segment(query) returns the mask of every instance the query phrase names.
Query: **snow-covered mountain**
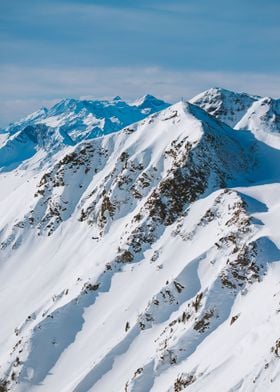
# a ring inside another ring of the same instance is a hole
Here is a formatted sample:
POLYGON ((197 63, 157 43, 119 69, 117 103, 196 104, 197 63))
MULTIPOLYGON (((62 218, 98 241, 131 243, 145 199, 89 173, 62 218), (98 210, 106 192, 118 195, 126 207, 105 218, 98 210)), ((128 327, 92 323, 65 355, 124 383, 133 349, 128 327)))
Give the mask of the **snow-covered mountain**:
MULTIPOLYGON (((188 103, 183 102, 158 110, 164 103, 152 105, 153 97, 149 96, 130 105, 144 117, 124 126, 122 130, 103 130, 106 135, 75 138, 75 127, 67 123, 68 104, 31 117, 20 130, 9 130, 9 142, 20 136, 25 137, 20 150, 24 156, 13 169, 0 148, 0 160, 4 169, 0 175, 0 307, 3 321, 0 326, 0 391, 77 392, 140 392, 189 391, 193 392, 266 391, 278 392, 280 383, 280 312, 280 236, 279 232, 280 152, 277 132, 268 143, 258 137, 257 132, 270 132, 270 115, 254 121, 255 130, 244 119, 261 112, 251 109, 263 100, 257 97, 213 89, 188 103), (62 127, 74 143, 63 142, 51 155, 48 140, 53 140, 62 127), (58 115, 65 122, 51 126, 48 120, 58 115)), ((118 98, 110 106, 126 105, 118 98)), ((76 128, 79 133, 87 136, 87 131, 76 128)))
POLYGON ((280 99, 273 99, 269 97, 263 97, 255 96, 244 93, 237 93, 221 88, 212 88, 198 95, 189 101, 199 106, 209 113, 230 126, 236 129, 247 129, 253 131, 256 135, 260 132, 273 133, 280 133, 280 99))
POLYGON ((126 103, 118 96, 111 101, 65 99, 55 105, 49 109, 44 108, 11 125, 0 133, 0 167, 7 166, 15 167, 23 160, 31 157, 40 149, 48 152, 47 159, 56 152, 66 145, 74 145, 86 139, 91 139, 118 131, 128 125, 144 118, 148 115, 161 110, 170 105, 150 95, 145 96, 131 104, 126 103))
POLYGON ((233 127, 240 121, 254 102, 260 99, 260 97, 251 95, 244 93, 238 93, 234 92, 221 88, 216 87, 201 93, 190 100, 194 104, 199 106, 209 113, 230 126, 233 127))
POLYGON ((258 100, 250 107, 246 113, 235 126, 236 129, 249 129, 256 133, 260 131, 275 133, 280 133, 280 99, 274 99, 266 97, 258 100))

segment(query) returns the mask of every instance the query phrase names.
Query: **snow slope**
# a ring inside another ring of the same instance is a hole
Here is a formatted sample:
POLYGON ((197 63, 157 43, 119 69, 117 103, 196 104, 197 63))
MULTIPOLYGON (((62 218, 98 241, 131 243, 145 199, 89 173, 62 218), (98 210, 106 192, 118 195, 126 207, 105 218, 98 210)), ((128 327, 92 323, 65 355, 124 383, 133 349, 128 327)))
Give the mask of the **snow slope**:
MULTIPOLYGON (((37 149, 14 168, 0 173, 0 305, 3 321, 0 326, 0 375, 3 391, 106 392, 189 391, 193 392, 266 391, 278 392, 280 383, 280 337, 279 330, 280 278, 279 189, 280 169, 278 164, 280 153, 277 143, 271 138, 269 144, 247 129, 234 130, 225 124, 233 120, 232 114, 222 122, 196 105, 180 102, 128 126, 119 132, 83 141, 74 145, 65 144, 47 162, 42 151, 37 149)), ((134 104, 145 110, 145 99, 134 104)))

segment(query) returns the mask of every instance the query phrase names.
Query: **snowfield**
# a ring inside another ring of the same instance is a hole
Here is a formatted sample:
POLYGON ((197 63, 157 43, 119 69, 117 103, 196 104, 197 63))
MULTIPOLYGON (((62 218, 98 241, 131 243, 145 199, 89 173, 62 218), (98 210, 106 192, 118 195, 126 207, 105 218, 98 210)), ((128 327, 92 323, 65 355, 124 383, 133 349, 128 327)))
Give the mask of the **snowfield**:
POLYGON ((192 99, 191 103, 179 102, 172 106, 148 95, 129 105, 117 97, 112 101, 90 101, 64 100, 50 109, 43 109, 0 132, 0 308, 2 319, 0 326, 0 391, 31 392, 180 392, 279 392, 280 388, 280 165, 280 101, 213 88, 192 99))

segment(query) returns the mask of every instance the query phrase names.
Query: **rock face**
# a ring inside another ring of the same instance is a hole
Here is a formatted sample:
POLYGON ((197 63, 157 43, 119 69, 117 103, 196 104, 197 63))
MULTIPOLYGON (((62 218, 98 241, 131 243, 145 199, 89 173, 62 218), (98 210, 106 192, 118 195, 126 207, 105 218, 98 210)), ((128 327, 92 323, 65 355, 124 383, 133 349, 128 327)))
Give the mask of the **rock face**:
MULTIPOLYGON (((195 105, 181 102, 159 111, 161 104, 149 95, 132 104, 147 116, 117 132, 72 143, 59 143, 54 153, 50 151, 56 132, 44 119, 50 119, 50 110, 66 119, 67 109, 81 114, 85 104, 72 100, 64 101, 52 109, 31 116, 31 120, 40 118, 38 124, 29 124, 9 136, 8 143, 26 142, 30 148, 14 168, 6 159, 5 150, 15 151, 12 144, 0 148, 0 159, 3 169, 0 175, 0 307, 3 321, 0 326, 0 391, 63 391, 67 392, 106 391, 193 391, 211 392, 224 391, 278 391, 280 364, 279 360, 280 238, 277 230, 279 210, 279 149, 259 140, 247 129, 234 130, 226 124, 237 121, 259 102, 259 98, 244 94, 237 100, 238 94, 213 89, 211 93, 203 93, 195 105), (217 102, 217 93, 220 98, 227 94, 226 103, 239 108, 235 114, 217 102)), ((267 125, 272 117, 263 116, 262 121, 267 125)), ((116 96, 113 106, 123 102, 116 96)), ((73 134, 65 130, 65 134, 74 141, 73 134)))

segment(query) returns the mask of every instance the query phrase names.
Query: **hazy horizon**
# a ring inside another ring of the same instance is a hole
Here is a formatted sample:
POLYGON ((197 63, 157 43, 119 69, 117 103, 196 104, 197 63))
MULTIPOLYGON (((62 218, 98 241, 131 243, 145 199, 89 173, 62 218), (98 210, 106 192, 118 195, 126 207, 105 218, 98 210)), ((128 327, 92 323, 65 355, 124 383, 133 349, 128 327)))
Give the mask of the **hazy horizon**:
POLYGON ((280 57, 279 49, 280 33, 278 18, 280 8, 279 0, 268 0, 265 5, 259 0, 236 1, 230 5, 218 0, 202 4, 192 0, 186 2, 182 0, 169 1, 147 0, 140 2, 124 0, 119 2, 107 0, 48 0, 40 4, 34 0, 24 3, 18 0, 8 3, 0 2, 1 37, 0 46, 1 51, 0 72, 1 91, 0 98, 0 126, 4 126, 43 106, 49 106, 65 97, 82 97, 103 98, 118 95, 130 100, 148 93, 171 102, 184 98, 188 99, 200 92, 214 86, 219 86, 234 90, 275 97, 279 97, 280 75, 278 68, 280 57))

